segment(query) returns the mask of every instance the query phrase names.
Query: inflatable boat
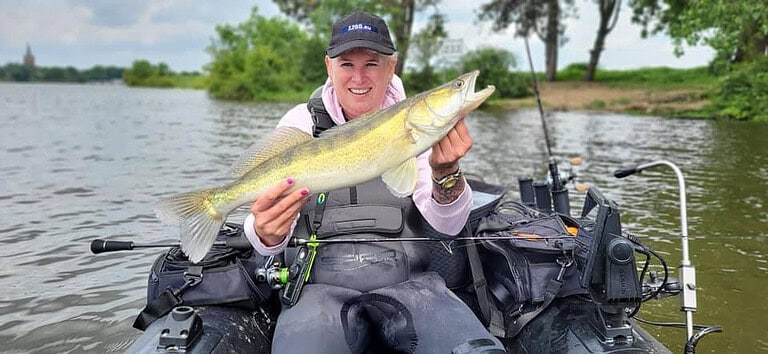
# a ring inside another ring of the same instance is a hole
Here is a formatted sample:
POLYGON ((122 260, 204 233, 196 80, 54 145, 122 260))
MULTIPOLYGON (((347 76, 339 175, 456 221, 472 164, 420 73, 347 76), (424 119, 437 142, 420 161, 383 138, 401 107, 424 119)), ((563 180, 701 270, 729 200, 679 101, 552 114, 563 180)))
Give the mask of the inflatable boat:
MULTIPOLYGON (((680 296, 685 322, 676 325, 686 328, 685 353, 693 353, 700 338, 721 328, 694 325, 692 315, 696 308, 695 270, 688 257, 684 180, 677 166, 666 161, 629 166, 616 170, 615 177, 622 178, 649 168, 668 165, 677 175, 680 186, 681 238, 683 255, 676 279, 670 274, 662 257, 622 230, 618 205, 605 197, 597 188, 589 188, 580 213, 571 213, 566 183, 551 160, 549 181, 537 182, 522 176, 518 181, 520 201, 507 200, 505 188, 468 178, 474 194, 474 205, 464 234, 450 239, 434 231, 425 232, 424 238, 406 241, 423 243, 433 257, 429 270, 439 273, 451 290, 469 306, 492 333, 500 339, 510 353, 612 353, 623 352, 668 353, 669 349, 646 332, 634 318, 643 302, 670 296, 680 296), (658 275, 647 271, 652 256, 661 263, 665 274, 658 275), (646 255, 643 265, 636 260, 636 255, 646 255)), ((244 236, 240 225, 225 223, 214 247, 202 262, 192 265, 176 245, 139 245, 129 241, 95 240, 91 243, 92 253, 99 253, 147 247, 169 247, 155 261, 148 278, 147 306, 140 311, 134 326, 144 332, 127 351, 131 353, 270 353, 272 334, 285 297, 294 288, 301 272, 297 267, 310 240, 293 240, 285 256, 266 257, 256 254, 244 236)), ((372 353, 388 352, 381 348, 370 348, 372 353)), ((390 239, 385 242, 400 242, 404 240, 390 239)))

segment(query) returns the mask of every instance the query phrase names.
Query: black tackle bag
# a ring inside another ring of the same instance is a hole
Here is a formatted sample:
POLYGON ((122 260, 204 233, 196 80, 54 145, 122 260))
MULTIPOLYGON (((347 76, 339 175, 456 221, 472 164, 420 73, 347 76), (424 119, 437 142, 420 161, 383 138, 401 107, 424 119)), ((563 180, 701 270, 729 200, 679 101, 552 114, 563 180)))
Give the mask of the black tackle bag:
POLYGON ((544 310, 556 298, 589 293, 579 284, 580 272, 576 264, 579 255, 585 252, 583 244, 588 244, 591 237, 575 220, 567 216, 557 214, 547 215, 536 213, 517 202, 507 202, 500 205, 497 210, 481 219, 474 231, 475 237, 490 238, 480 243, 479 252, 486 284, 487 294, 478 293, 478 297, 485 296, 490 297, 491 310, 486 310, 492 332, 497 336, 509 338, 513 337, 531 320, 544 310))
POLYGON ((253 310, 273 296, 275 292, 265 283, 256 283, 256 270, 264 267, 270 260, 254 251, 252 247, 248 247, 241 225, 226 223, 219 232, 217 242, 200 263, 193 264, 178 247, 171 248, 156 259, 149 275, 147 291, 147 304, 134 323, 135 328, 144 330, 155 320, 170 312, 173 308, 180 305, 191 306, 206 306, 210 305, 229 306, 253 310), (239 238, 237 243, 245 245, 240 247, 230 247, 223 244, 239 238))

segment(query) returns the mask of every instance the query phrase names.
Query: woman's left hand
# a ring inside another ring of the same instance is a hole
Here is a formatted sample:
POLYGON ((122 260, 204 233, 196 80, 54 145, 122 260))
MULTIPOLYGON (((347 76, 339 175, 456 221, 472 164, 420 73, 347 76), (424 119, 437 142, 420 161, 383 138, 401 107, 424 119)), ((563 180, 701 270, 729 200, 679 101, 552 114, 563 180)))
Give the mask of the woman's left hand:
POLYGON ((446 136, 432 147, 432 151, 429 162, 433 172, 433 176, 438 179, 446 175, 456 172, 459 167, 459 161, 471 149, 473 142, 463 118, 462 117, 446 136))

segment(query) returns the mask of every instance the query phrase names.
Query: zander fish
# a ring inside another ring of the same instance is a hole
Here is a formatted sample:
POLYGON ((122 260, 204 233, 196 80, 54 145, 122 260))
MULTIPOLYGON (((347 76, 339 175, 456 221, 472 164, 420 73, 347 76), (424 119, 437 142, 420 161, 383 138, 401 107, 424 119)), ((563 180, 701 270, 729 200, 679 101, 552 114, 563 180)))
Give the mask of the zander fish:
POLYGON ((237 179, 227 185, 175 195, 158 202, 155 209, 161 221, 180 225, 182 249, 191 261, 199 263, 211 248, 228 214, 240 206, 254 201, 268 188, 292 176, 295 181, 292 190, 307 188, 311 191, 327 191, 358 185, 380 176, 393 194, 402 197, 410 195, 415 188, 417 179, 417 157, 443 138, 457 122, 460 117, 475 109, 495 91, 494 85, 475 93, 475 83, 479 73, 476 69, 438 87, 406 99, 385 109, 362 116, 324 132, 317 138, 297 128, 278 128, 265 139, 254 145, 236 165, 234 171, 237 179))

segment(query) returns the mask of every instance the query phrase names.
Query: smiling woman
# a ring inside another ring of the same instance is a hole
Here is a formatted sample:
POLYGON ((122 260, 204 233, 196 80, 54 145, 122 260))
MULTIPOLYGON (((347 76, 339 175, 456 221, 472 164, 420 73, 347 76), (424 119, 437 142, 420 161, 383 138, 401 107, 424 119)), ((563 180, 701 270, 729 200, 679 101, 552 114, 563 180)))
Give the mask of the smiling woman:
POLYGON ((334 58, 326 58, 327 73, 335 89, 340 104, 343 108, 345 117, 351 119, 373 110, 380 109, 386 90, 386 83, 390 82, 394 74, 395 66, 397 61, 396 54, 388 55, 381 54, 373 50, 360 48, 349 51, 334 58))

